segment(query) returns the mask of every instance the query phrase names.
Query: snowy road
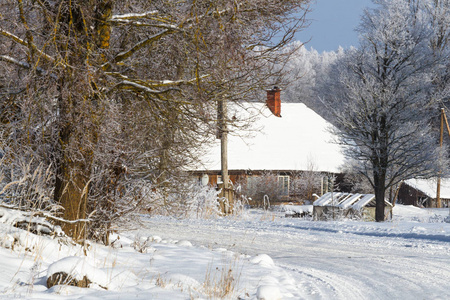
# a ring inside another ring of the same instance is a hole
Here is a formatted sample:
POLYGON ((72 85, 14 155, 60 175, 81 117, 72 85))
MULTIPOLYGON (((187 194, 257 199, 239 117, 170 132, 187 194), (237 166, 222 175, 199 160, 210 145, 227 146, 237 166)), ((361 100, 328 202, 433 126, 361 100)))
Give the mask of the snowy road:
POLYGON ((188 240, 198 246, 202 245, 212 248, 222 248, 250 255, 267 254, 295 280, 295 290, 290 291, 295 299, 450 299, 450 223, 428 224, 409 222, 405 224, 393 222, 381 224, 354 222, 314 222, 295 219, 274 219, 268 215, 261 217, 268 219, 261 221, 203 220, 177 220, 162 218, 145 220, 146 233, 160 236, 165 239, 188 240))

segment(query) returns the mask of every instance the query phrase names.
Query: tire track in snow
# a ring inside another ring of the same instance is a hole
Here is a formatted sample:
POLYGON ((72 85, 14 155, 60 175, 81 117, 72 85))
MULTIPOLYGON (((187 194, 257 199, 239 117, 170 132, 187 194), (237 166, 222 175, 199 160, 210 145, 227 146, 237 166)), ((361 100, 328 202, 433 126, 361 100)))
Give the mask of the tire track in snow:
POLYGON ((324 224, 320 226, 330 226, 330 230, 307 230, 307 223, 302 223, 300 228, 282 226, 273 222, 265 224, 238 222, 221 221, 213 222, 195 221, 156 220, 148 219, 146 222, 150 232, 171 239, 187 239, 196 244, 213 248, 222 247, 237 252, 253 255, 264 253, 272 257, 276 264, 284 269, 295 279, 298 290, 292 293, 298 298, 307 299, 405 299, 409 298, 426 299, 443 299, 450 298, 450 291, 446 287, 450 278, 450 273, 447 269, 450 264, 450 245, 446 241, 411 238, 404 235, 394 236, 371 234, 354 234, 350 232, 336 231, 333 224, 324 224))

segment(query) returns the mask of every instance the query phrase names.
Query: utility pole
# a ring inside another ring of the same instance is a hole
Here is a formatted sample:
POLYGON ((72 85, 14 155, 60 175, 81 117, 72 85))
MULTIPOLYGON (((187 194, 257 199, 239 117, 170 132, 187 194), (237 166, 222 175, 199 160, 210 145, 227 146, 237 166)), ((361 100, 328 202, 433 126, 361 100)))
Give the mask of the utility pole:
MULTIPOLYGON (((441 111, 441 117, 440 136, 440 146, 442 149, 443 145, 443 133, 444 129, 443 127, 444 121, 450 138, 450 128, 445 112, 444 108, 442 108, 441 111)), ((441 182, 441 170, 438 175, 437 184, 436 207, 441 208, 440 190, 441 182)))
MULTIPOLYGON (((440 192, 441 186, 441 171, 440 169, 438 174, 437 181, 437 187, 435 207, 440 208, 441 206, 440 192)), ((444 113, 444 108, 442 108, 441 111, 440 133, 440 146, 442 150, 443 144, 443 136, 444 126, 443 128, 444 122, 444 117, 445 111, 444 113)))
MULTIPOLYGON (((217 114, 218 125, 216 137, 221 140, 221 166, 222 184, 218 186, 222 189, 220 196, 221 198, 221 209, 224 214, 228 214, 232 211, 234 202, 233 197, 233 191, 229 184, 230 180, 228 170, 228 142, 227 109, 227 100, 224 98, 218 101, 217 114)), ((266 103, 268 107, 275 116, 281 117, 281 108, 280 91, 282 90, 275 86, 272 90, 267 90, 267 99, 266 103)))
POLYGON ((233 193, 229 185, 228 162, 228 138, 227 115, 227 99, 223 99, 218 102, 218 137, 221 141, 221 170, 222 182, 221 203, 220 203, 223 214, 230 214, 233 206, 233 193))

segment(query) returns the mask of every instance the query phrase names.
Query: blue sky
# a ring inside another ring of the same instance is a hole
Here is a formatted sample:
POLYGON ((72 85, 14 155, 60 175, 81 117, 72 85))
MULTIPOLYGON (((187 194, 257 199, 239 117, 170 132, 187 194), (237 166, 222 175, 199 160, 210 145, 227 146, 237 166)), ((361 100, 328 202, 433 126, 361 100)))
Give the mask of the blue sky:
POLYGON ((307 19, 311 20, 311 25, 295 36, 297 40, 304 41, 311 40, 306 46, 308 49, 312 47, 320 52, 336 50, 340 46, 347 48, 351 46, 357 46, 358 42, 358 37, 355 29, 359 24, 361 15, 364 8, 373 5, 371 0, 312 0, 311 4, 312 12, 307 15, 307 19))

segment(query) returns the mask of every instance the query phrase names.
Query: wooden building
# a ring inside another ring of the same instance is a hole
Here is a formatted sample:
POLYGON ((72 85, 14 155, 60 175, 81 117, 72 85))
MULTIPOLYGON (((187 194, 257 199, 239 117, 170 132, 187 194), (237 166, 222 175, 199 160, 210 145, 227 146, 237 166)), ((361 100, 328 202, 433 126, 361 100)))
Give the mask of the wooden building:
MULTIPOLYGON (((279 202, 305 203, 307 201, 313 202, 316 198, 333 189, 333 187, 338 190, 348 192, 348 186, 343 185, 343 174, 338 174, 327 172, 317 172, 293 170, 229 170, 230 182, 238 194, 245 194, 254 198, 255 192, 259 191, 271 195, 270 200, 272 204, 279 202)), ((214 187, 218 186, 222 181, 220 170, 204 170, 200 171, 193 171, 190 173, 205 185, 208 184, 214 187)))
MULTIPOLYGON (((309 185, 315 187, 308 192, 308 198, 312 198, 312 194, 318 194, 332 187, 328 180, 335 174, 339 174, 339 168, 345 162, 340 145, 333 143, 334 137, 329 130, 332 125, 312 110, 302 103, 282 103, 280 107, 268 101, 267 105, 260 103, 248 103, 237 106, 230 105, 228 113, 231 118, 239 120, 251 119, 250 126, 255 130, 246 133, 241 131, 232 131, 232 125, 228 138, 228 171, 230 180, 235 186, 244 182, 251 187, 264 177, 271 177, 269 184, 274 184, 281 195, 275 198, 290 201, 303 200, 296 190, 295 183, 299 176, 307 174, 312 178, 309 185)), ((217 140, 206 152, 200 165, 190 172, 197 177, 215 187, 221 180, 220 165, 221 151, 220 144, 217 140)), ((278 88, 272 91, 279 92, 278 88)))
MULTIPOLYGON (((397 203, 405 205, 413 205, 419 207, 430 207, 437 196, 437 179, 411 179, 404 182, 400 187, 397 199, 397 203)), ((443 207, 449 207, 450 197, 450 179, 441 179, 441 187, 440 194, 441 202, 443 207)))

